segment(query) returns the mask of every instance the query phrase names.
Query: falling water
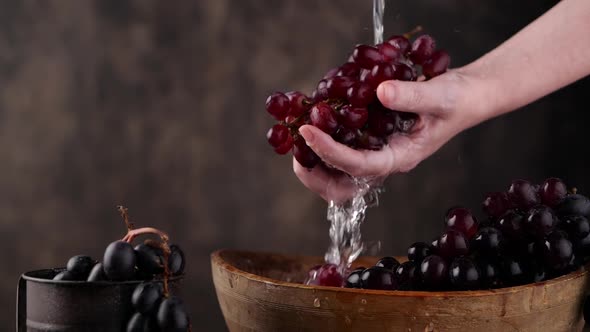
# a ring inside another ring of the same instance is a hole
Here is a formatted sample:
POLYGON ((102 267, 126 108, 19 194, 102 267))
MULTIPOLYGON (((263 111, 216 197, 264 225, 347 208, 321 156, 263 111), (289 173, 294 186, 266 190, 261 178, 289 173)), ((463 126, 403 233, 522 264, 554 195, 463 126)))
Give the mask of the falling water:
POLYGON ((374 40, 375 44, 379 44, 383 42, 384 25, 383 22, 385 6, 385 0, 373 0, 373 18, 374 36, 374 40))

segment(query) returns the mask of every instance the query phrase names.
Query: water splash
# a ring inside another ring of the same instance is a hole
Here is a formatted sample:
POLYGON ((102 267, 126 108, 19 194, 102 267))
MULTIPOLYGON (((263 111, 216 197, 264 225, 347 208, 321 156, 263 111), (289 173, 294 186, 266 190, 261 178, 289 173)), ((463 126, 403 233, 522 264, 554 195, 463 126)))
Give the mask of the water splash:
POLYGON ((373 0, 373 19, 374 35, 374 39, 375 45, 379 44, 383 42, 384 24, 383 20, 384 16, 385 4, 385 0, 373 0))

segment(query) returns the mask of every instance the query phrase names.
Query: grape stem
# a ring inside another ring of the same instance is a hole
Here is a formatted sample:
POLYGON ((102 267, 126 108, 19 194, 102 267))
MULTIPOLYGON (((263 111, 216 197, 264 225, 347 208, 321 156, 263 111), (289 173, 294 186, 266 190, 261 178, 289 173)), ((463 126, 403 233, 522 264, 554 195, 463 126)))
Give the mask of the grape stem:
POLYGON ((411 37, 417 33, 422 31, 423 30, 422 26, 419 25, 410 31, 403 34, 403 35, 406 39, 410 39, 411 37))
POLYGON ((153 242, 149 243, 153 246, 158 246, 163 252, 164 284, 164 296, 165 298, 169 297, 169 278, 170 274, 169 267, 169 258, 171 251, 168 242, 170 237, 166 233, 162 231, 152 227, 145 227, 137 229, 129 229, 122 241, 129 243, 133 242, 135 238, 141 235, 145 235, 152 234, 159 236, 162 242, 153 242))
POLYGON ((134 229, 134 224, 129 220, 128 209, 121 205, 120 204, 117 208, 120 214, 124 221, 127 228, 128 232, 134 229))

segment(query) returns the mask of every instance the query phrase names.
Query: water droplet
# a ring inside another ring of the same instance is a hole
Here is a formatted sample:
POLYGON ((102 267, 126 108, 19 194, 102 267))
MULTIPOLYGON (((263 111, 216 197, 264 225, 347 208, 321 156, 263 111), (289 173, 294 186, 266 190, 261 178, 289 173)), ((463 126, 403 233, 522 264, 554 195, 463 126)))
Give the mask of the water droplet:
POLYGON ((367 303, 366 299, 362 299, 361 302, 361 304, 366 305, 367 303))
POLYGON ((321 305, 320 299, 319 298, 315 298, 313 304, 314 307, 319 308, 321 305))

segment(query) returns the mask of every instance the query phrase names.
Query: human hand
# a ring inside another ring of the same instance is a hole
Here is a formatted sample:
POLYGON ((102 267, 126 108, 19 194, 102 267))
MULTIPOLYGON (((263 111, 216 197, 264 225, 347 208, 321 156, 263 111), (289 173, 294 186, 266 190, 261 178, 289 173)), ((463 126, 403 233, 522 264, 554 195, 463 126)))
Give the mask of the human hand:
POLYGON ((396 133, 391 136, 388 143, 380 151, 362 150, 355 150, 334 140, 327 134, 315 127, 308 125, 303 126, 298 130, 307 144, 325 163, 342 172, 338 172, 323 166, 317 166, 310 170, 303 167, 293 158, 294 171, 303 184, 326 200, 342 201, 354 196, 355 187, 349 176, 370 178, 372 182, 379 182, 392 173, 409 171, 432 154, 459 132, 480 122, 485 119, 482 103, 485 93, 479 86, 477 79, 459 68, 448 72, 431 80, 422 82, 386 81, 377 88, 377 95, 382 104, 389 109, 418 114, 419 118, 409 134, 396 133))

